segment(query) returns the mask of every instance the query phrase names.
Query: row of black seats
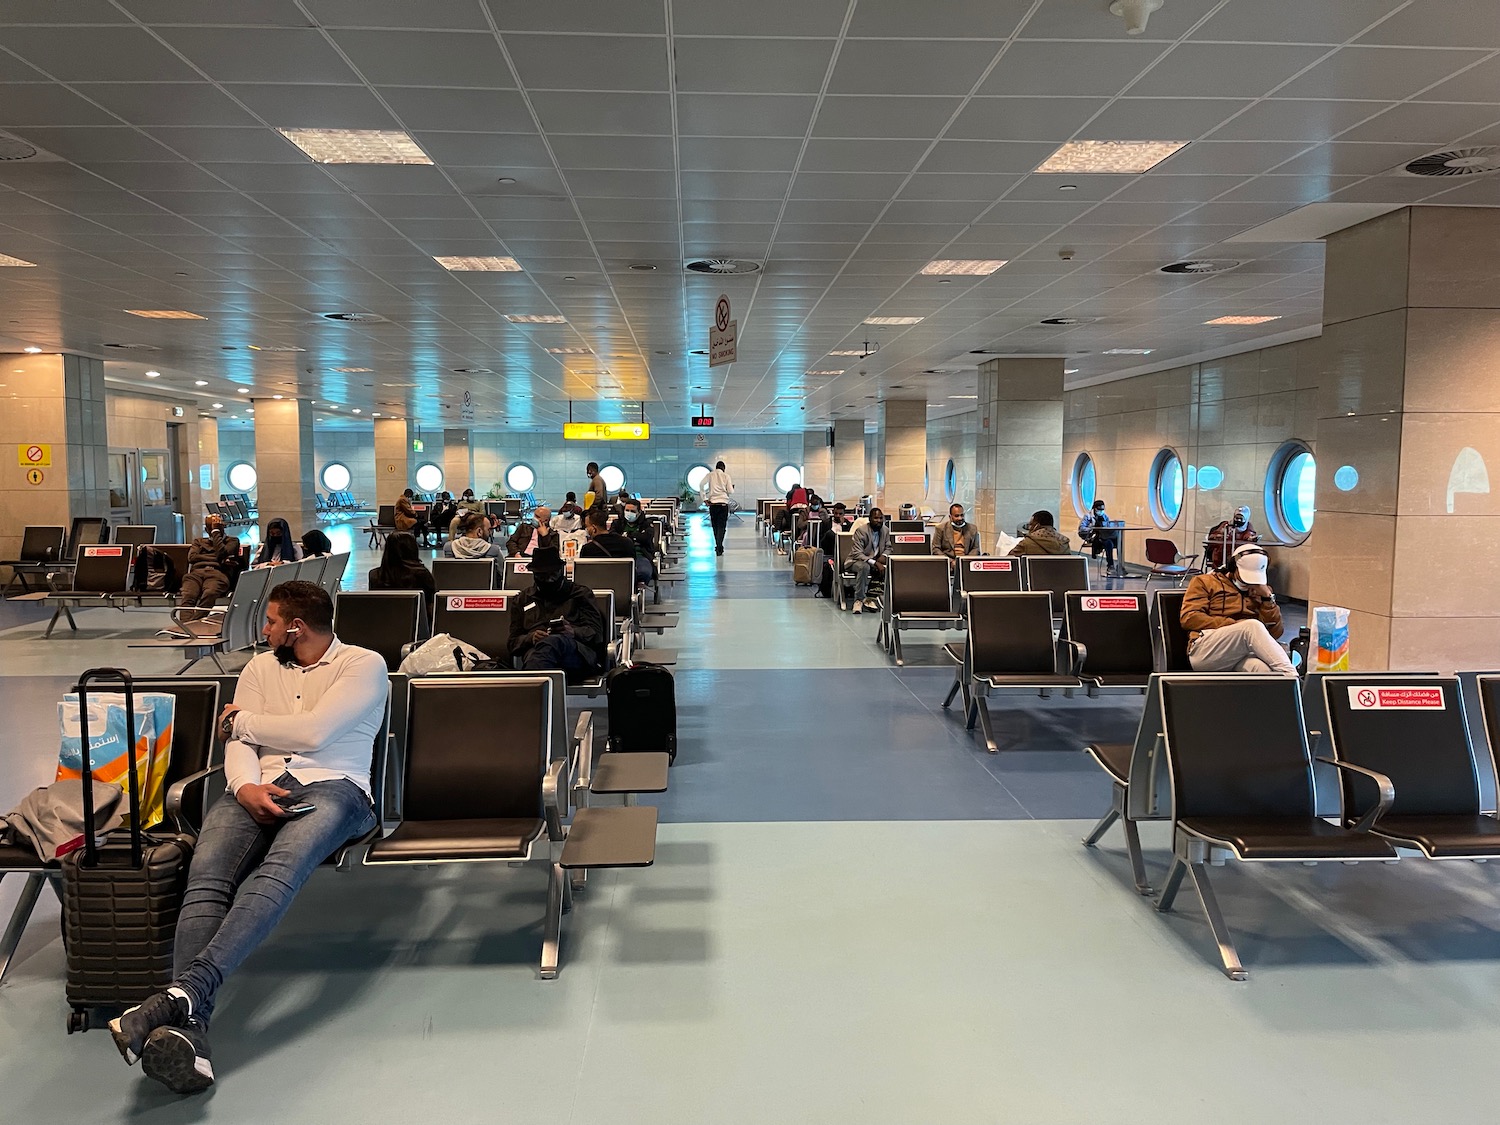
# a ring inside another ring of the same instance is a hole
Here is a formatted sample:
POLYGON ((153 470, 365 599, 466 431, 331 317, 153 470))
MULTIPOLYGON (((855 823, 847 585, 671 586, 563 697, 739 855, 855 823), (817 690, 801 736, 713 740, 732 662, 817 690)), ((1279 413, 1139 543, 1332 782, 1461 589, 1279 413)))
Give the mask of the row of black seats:
POLYGON ((1500 749, 1500 674, 1471 674, 1483 716, 1482 737, 1472 736, 1460 677, 1420 673, 1339 673, 1297 678, 1238 674, 1173 674, 1152 676, 1137 740, 1131 745, 1092 744, 1087 749, 1111 775, 1115 791, 1111 808, 1083 843, 1092 847, 1117 820, 1124 827, 1136 888, 1151 895, 1136 825, 1143 821, 1170 821, 1174 857, 1157 906, 1169 912, 1184 878, 1191 881, 1203 906, 1226 976, 1245 980, 1245 972, 1209 880, 1208 865, 1226 856, 1247 863, 1395 862, 1405 853, 1436 860, 1500 858, 1500 819, 1496 818, 1497 753, 1500 749))
MULTIPOLYGON (((634 793, 666 791, 668 762, 666 754, 606 753, 595 758, 593 716, 585 710, 569 725, 561 672, 517 672, 412 678, 393 674, 386 718, 372 746, 370 784, 380 823, 368 835, 340 846, 325 861, 330 866, 454 862, 536 863, 549 869, 540 970, 544 979, 557 974, 562 917, 589 869, 648 866, 654 862, 656 809, 632 804, 634 793), (474 738, 473 719, 484 715, 488 737, 474 738)), ((222 769, 222 745, 216 741, 215 722, 222 701, 233 698, 236 676, 134 681, 137 691, 173 693, 176 705, 166 804, 167 830, 196 835, 222 769)), ((44 883, 59 874, 27 849, 0 845, 0 877, 19 874, 27 880, 0 945, 0 980, 4 975, 44 883)))

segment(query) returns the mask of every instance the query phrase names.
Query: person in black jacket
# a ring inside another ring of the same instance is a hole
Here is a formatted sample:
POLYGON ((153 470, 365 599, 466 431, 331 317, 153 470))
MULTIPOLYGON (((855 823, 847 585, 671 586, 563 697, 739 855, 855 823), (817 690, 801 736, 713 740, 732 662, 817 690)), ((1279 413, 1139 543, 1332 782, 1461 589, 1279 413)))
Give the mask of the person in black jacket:
POLYGON ((422 563, 416 538, 411 532, 394 532, 387 536, 380 565, 368 572, 368 590, 422 590, 429 621, 433 614, 435 599, 435 583, 431 571, 422 563))
POLYGON ((579 552, 581 558, 614 558, 631 560, 635 568, 635 580, 638 586, 652 581, 651 562, 640 557, 636 542, 628 536, 609 526, 609 510, 595 506, 585 516, 584 529, 588 539, 579 552))
POLYGON ((635 547, 638 580, 648 583, 655 580, 657 571, 656 560, 658 548, 652 523, 645 517, 640 499, 631 497, 625 499, 623 510, 610 527, 612 533, 623 536, 631 540, 635 547))
POLYGON ((510 604, 510 650, 525 670, 564 670, 569 680, 588 679, 604 671, 608 656, 606 649, 607 630, 592 590, 567 578, 563 559, 556 546, 543 546, 534 551, 531 563, 532 585, 523 590, 510 604))
POLYGON ((818 546, 825 558, 823 572, 819 578, 819 587, 815 596, 819 598, 831 598, 833 594, 834 569, 836 554, 836 533, 849 531, 846 505, 841 502, 835 502, 826 512, 827 517, 818 546))

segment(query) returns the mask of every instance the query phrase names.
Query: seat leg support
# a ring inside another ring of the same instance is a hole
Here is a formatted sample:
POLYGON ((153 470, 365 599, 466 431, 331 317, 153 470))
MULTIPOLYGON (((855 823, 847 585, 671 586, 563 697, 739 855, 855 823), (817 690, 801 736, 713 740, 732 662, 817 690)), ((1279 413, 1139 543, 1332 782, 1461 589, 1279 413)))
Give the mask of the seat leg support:
POLYGON ((540 977, 545 980, 556 979, 558 972, 562 918, 567 874, 558 863, 552 863, 549 868, 546 910, 540 968, 540 977))
POLYGON ((961 673, 956 675, 953 683, 942 704, 943 708, 946 709, 950 707, 953 700, 963 686, 961 673))
POLYGON ((28 875, 3 936, 0 940, 0 983, 2 983, 47 876, 39 872, 28 875))
POLYGON ((1140 895, 1150 895, 1153 890, 1149 883, 1146 873, 1137 824, 1122 812, 1121 821, 1126 840, 1135 886, 1140 895))
POLYGON ((1167 913, 1171 910, 1183 878, 1186 872, 1186 865, 1181 858, 1174 858, 1173 865, 1170 871, 1157 906, 1158 911, 1167 913))
POLYGON ((1221 912, 1204 864, 1197 862, 1186 865, 1202 903, 1208 923, 1217 944, 1224 972, 1229 979, 1239 981, 1246 980, 1248 975, 1242 966, 1226 923, 1221 912))
POLYGON ((974 698, 974 708, 977 712, 980 724, 987 748, 992 753, 998 753, 999 748, 995 738, 991 719, 985 698, 976 694, 974 698))
POLYGON ((1121 817, 1118 808, 1111 807, 1101 818, 1087 836, 1082 841, 1085 848, 1093 848, 1109 829, 1121 817))
POLYGON ((893 622, 889 627, 889 632, 892 649, 897 666, 904 666, 904 655, 901 644, 899 627, 893 622))

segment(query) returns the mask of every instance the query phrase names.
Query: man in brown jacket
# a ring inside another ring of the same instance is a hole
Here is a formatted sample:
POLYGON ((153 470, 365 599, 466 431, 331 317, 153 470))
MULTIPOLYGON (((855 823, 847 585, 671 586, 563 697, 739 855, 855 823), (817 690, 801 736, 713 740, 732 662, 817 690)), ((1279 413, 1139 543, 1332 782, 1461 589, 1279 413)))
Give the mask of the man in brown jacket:
POLYGON ((1034 513, 1020 541, 1011 548, 1009 554, 1013 556, 1032 555, 1062 555, 1071 553, 1070 539, 1056 529, 1054 515, 1049 511, 1040 510, 1034 513))
POLYGON ((1182 601, 1181 625, 1190 632, 1189 661, 1195 671, 1237 671, 1296 675, 1286 651, 1274 640, 1283 633, 1282 617, 1272 589, 1266 584, 1267 557, 1263 547, 1247 543, 1236 548, 1226 569, 1193 576, 1182 601))

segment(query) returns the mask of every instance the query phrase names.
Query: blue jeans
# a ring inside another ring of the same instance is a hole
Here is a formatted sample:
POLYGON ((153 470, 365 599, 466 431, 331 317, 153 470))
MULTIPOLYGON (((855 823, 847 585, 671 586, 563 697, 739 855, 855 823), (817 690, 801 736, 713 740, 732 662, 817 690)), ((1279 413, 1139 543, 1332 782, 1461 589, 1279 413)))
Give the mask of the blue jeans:
POLYGON ((299 799, 317 805, 313 811, 273 826, 259 825, 232 795, 227 795, 210 808, 197 842, 175 936, 174 981, 192 997, 194 1015, 207 1023, 221 983, 262 943, 289 908, 292 899, 314 869, 343 844, 368 832, 377 822, 369 799, 357 785, 344 779, 304 785, 285 772, 273 782, 299 799))
POLYGON ((595 672, 595 665, 585 658, 574 638, 563 634, 551 634, 526 650, 522 663, 523 670, 564 670, 570 680, 586 678, 595 672))

